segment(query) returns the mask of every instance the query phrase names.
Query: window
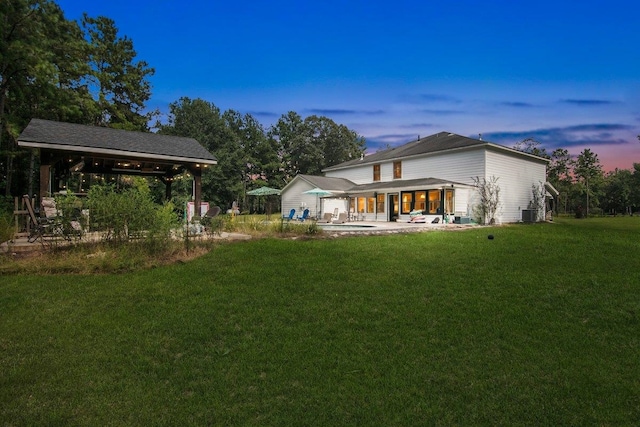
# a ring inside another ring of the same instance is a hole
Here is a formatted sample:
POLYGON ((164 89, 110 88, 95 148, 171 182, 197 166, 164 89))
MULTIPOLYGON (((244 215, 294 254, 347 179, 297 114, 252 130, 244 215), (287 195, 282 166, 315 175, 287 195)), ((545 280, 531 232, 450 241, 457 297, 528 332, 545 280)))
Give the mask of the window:
POLYGON ((378 194, 377 197, 377 212, 380 213, 384 213, 385 211, 384 207, 385 203, 385 195, 383 194, 378 194))
POLYGON ((415 194, 415 210, 420 210, 424 212, 426 212, 426 191, 417 191, 415 194))
POLYGON ((413 203, 413 193, 407 192, 403 192, 401 196, 402 202, 402 213, 404 214, 408 214, 411 212, 413 203))
POLYGON ((369 213, 375 213, 374 209, 375 205, 375 198, 373 197, 368 197, 367 200, 367 208, 366 212, 369 213))
POLYGON ((435 214, 439 213, 441 202, 441 191, 439 190, 430 190, 429 193, 429 213, 431 214, 435 214))
POLYGON ((357 213, 361 213, 365 212, 365 206, 366 198, 362 197, 358 197, 357 200, 357 213))
POLYGON ((380 181, 381 177, 380 172, 381 168, 380 164, 377 164, 373 165, 373 181, 380 181))
POLYGON ((402 177, 402 166, 401 161, 397 161, 393 162, 393 178, 396 179, 401 179, 402 177))
POLYGON ((454 213, 454 191, 452 190, 446 190, 445 197, 445 213, 452 214, 454 213))

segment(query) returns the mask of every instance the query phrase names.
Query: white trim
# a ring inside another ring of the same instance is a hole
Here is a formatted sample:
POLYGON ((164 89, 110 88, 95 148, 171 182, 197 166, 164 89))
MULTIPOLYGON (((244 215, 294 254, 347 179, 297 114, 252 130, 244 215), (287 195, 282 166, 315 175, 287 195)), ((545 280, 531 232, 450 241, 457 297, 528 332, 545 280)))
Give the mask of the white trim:
POLYGON ((197 163, 213 165, 218 165, 216 160, 173 156, 131 151, 98 148, 82 146, 57 144, 32 142, 19 140, 18 145, 23 147, 67 151, 72 151, 78 153, 86 153, 99 154, 109 156, 146 159, 164 160, 172 163, 179 162, 197 163))

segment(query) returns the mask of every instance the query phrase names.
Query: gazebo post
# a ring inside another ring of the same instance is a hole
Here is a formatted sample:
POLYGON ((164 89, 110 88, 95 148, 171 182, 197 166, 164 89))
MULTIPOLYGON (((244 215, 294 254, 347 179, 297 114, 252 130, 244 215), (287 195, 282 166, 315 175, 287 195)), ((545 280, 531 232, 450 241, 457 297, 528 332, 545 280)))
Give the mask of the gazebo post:
POLYGON ((201 213, 201 192, 202 188, 201 181, 201 169, 196 169, 192 171, 194 179, 194 216, 200 217, 201 213))
POLYGON ((165 200, 167 201, 171 200, 172 196, 172 180, 164 180, 165 186, 165 200))
POLYGON ((51 165, 45 164, 40 164, 40 180, 39 193, 40 201, 44 197, 46 197, 50 192, 51 165))

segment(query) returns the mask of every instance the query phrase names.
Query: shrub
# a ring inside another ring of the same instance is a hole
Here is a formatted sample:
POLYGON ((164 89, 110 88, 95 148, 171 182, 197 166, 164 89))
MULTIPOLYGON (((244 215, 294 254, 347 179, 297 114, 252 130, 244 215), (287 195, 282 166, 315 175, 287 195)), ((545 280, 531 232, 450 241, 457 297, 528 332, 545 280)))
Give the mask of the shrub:
POLYGON ((135 239, 140 240, 152 251, 160 250, 170 237, 172 229, 178 226, 178 220, 172 203, 167 203, 161 206, 154 202, 150 190, 146 181, 139 178, 133 180, 133 185, 119 191, 112 185, 92 186, 89 191, 87 203, 90 210, 90 221, 91 229, 102 233, 102 239, 109 242, 122 243, 135 239))
POLYGON ((0 212, 0 243, 8 241, 12 238, 15 232, 15 227, 13 223, 13 219, 12 215, 5 212, 0 212))

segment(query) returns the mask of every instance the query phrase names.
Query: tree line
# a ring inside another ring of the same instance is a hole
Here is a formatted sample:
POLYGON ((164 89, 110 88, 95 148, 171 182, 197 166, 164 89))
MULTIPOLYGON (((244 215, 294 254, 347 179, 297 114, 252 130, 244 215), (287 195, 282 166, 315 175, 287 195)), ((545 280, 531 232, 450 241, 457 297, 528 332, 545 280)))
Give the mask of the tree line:
POLYGON ((556 212, 566 214, 575 214, 578 218, 594 214, 631 214, 640 211, 640 163, 633 163, 633 170, 617 169, 605 173, 596 153, 587 148, 574 157, 564 148, 555 149, 550 153, 531 137, 515 144, 514 148, 521 151, 542 157, 551 160, 547 169, 548 181, 561 193, 557 200, 556 212))
MULTIPOLYGON (((218 158, 218 165, 204 172, 202 178, 202 199, 227 208, 234 201, 239 202, 244 209, 250 201, 246 197, 246 191, 262 186, 269 186, 280 190, 297 174, 320 174, 323 168, 360 157, 365 151, 365 139, 344 125, 338 124, 326 117, 313 115, 303 119, 298 113, 291 111, 281 116, 275 124, 266 129, 250 114, 242 114, 233 110, 222 111, 211 102, 183 97, 170 105, 167 123, 156 123, 157 133, 194 138, 218 158)), ((179 193, 189 194, 188 188, 177 188, 179 193)), ((182 186, 190 185, 187 179, 182 186)))

